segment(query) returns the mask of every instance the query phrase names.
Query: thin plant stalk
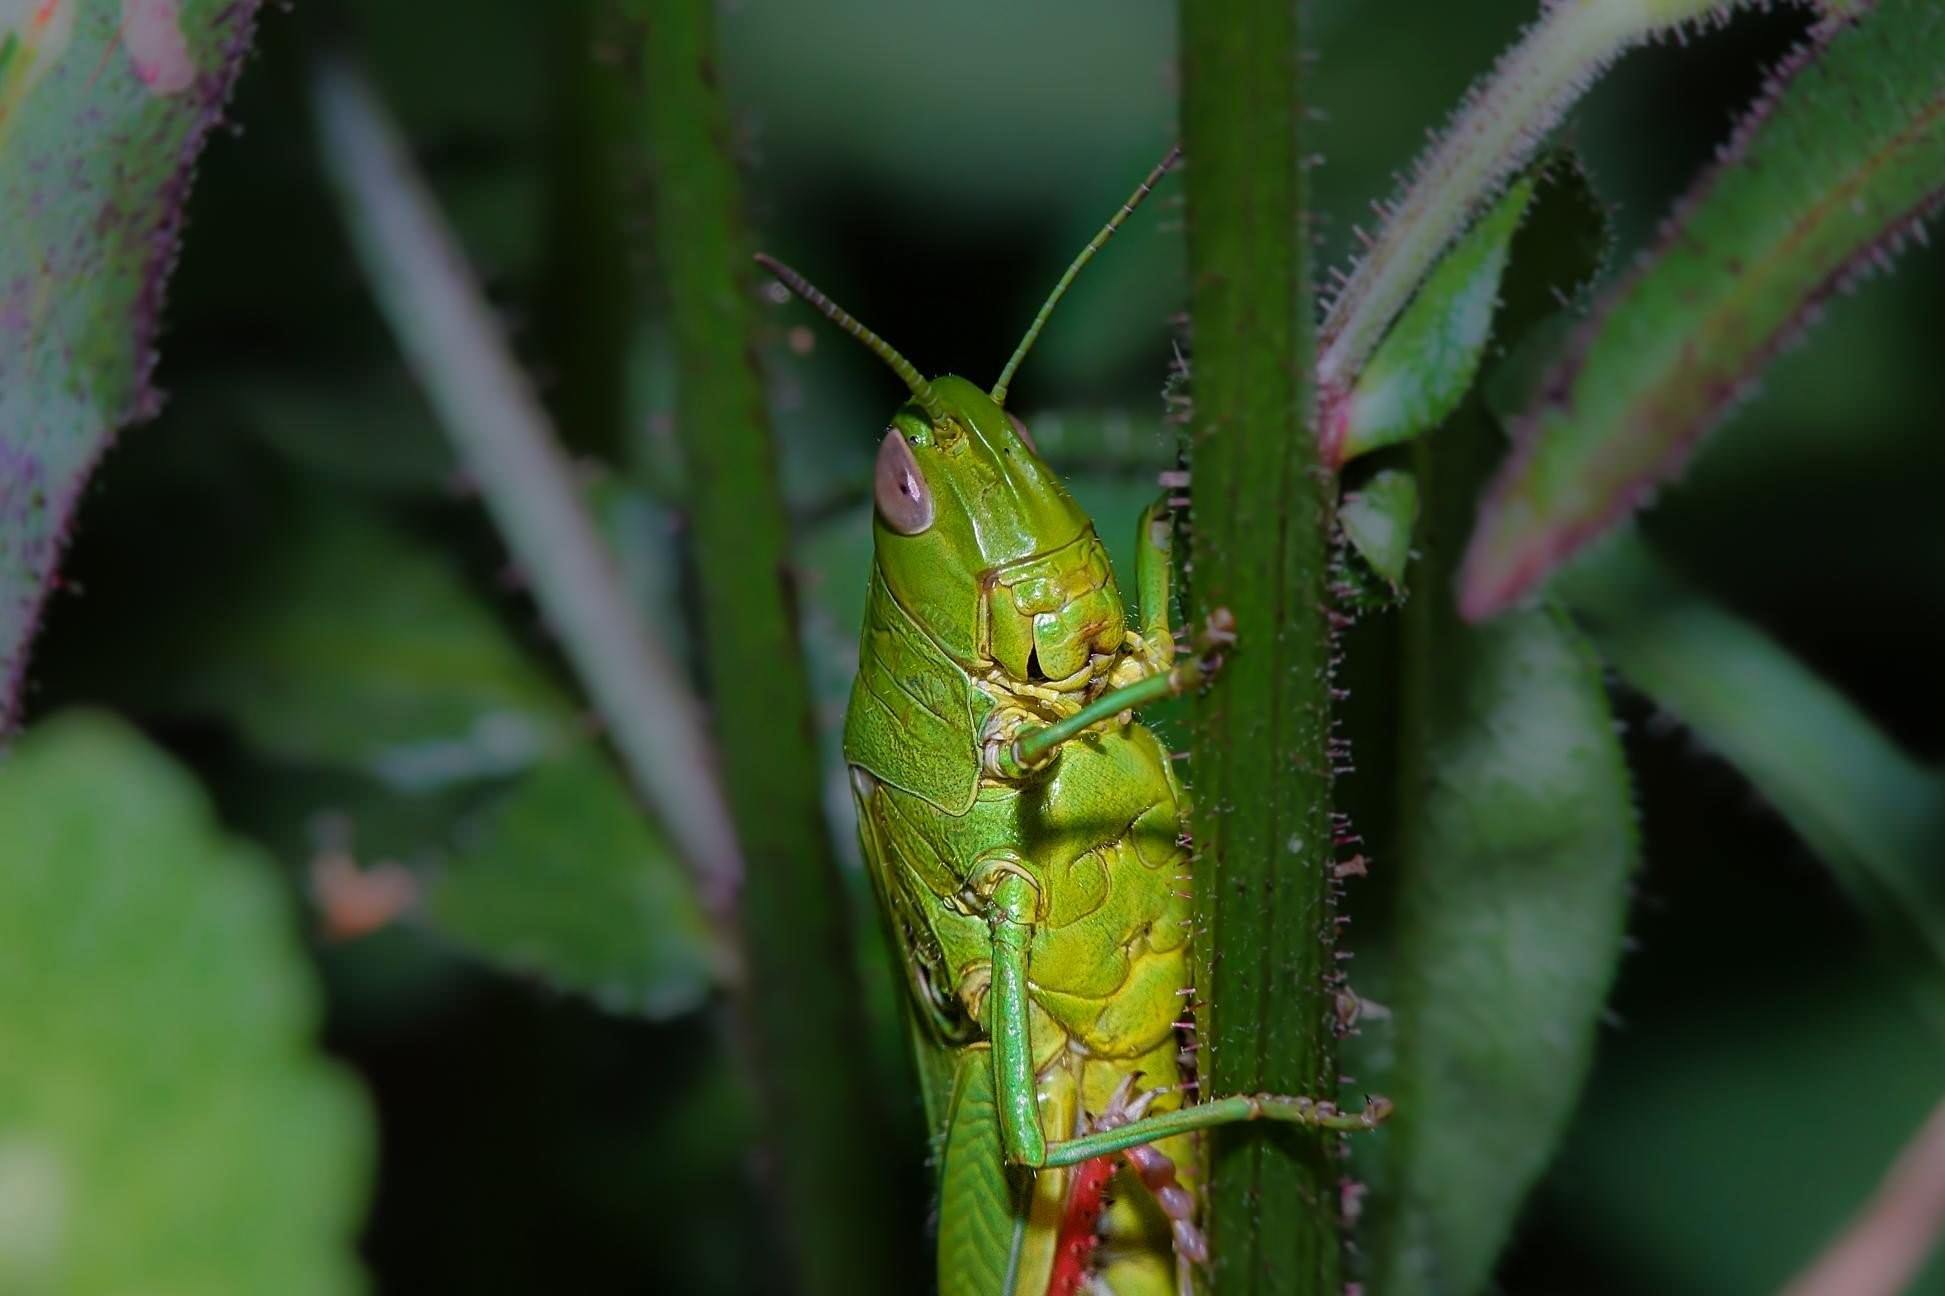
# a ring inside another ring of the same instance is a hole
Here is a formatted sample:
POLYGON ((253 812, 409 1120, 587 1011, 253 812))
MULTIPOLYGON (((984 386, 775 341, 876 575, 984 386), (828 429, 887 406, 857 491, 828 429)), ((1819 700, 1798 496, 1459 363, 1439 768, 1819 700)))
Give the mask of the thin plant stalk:
POLYGON ((910 1291, 923 1219, 895 1191, 888 1102, 873 1080, 847 897, 825 815, 810 688, 799 641, 790 534, 762 378, 755 363, 756 301, 728 116, 714 70, 713 0, 655 0, 629 9, 641 22, 643 115, 658 269, 666 293, 678 365, 676 431, 685 462, 705 661, 736 829, 748 864, 740 914, 750 985, 746 1014, 765 1111, 772 1175, 799 1290, 814 1296, 910 1291))
POLYGON ((336 187, 357 255, 404 353, 461 455, 546 618, 606 725, 638 791, 676 843, 710 912, 721 922, 731 917, 740 880, 741 859, 700 708, 670 656, 629 598, 612 555, 600 537, 529 382, 510 355, 495 319, 393 124, 365 77, 341 61, 324 61, 314 74, 313 97, 324 162, 336 187))
MULTIPOLYGON (((1193 761, 1199 1084, 1205 1096, 1262 1090, 1334 1098, 1338 1076, 1332 1008, 1335 972, 1331 728, 1332 616, 1326 586, 1333 488, 1313 433, 1311 273, 1301 6, 1278 0, 1215 6, 1184 1, 1180 17, 1193 358, 1191 608, 1195 624, 1222 607, 1234 613, 1238 645, 1194 708, 1193 761)), ((1214 1296, 1274 1293, 1337 1296, 1341 1289, 1336 1139, 1311 1132, 1250 1127, 1214 1132, 1209 1141, 1208 1227, 1214 1296)))

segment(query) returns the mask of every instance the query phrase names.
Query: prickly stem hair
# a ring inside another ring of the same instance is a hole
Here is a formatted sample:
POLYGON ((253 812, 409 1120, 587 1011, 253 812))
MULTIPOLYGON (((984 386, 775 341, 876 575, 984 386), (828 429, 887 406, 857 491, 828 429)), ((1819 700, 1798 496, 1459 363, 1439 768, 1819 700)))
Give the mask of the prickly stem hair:
POLYGON ((1121 207, 1079 253, 1056 284, 1002 371, 990 394, 995 403, 1003 407, 1010 384, 1024 358, 1033 346, 1055 307, 1085 266, 1144 200, 1181 155, 1181 147, 1177 143, 1149 173, 1121 207))
POLYGON ((946 421, 947 413, 943 402, 927 379, 892 346, 840 307, 792 268, 764 253, 757 253, 754 259, 788 289, 868 348, 905 382, 917 403, 935 425, 946 421))

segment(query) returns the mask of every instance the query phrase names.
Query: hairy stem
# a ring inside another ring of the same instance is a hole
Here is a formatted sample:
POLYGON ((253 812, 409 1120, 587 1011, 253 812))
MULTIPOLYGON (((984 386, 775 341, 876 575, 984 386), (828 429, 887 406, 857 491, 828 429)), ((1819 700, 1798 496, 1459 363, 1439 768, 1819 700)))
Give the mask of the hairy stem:
POLYGON ((789 535, 773 436, 752 344, 756 322, 739 182, 730 150, 728 116, 713 73, 712 0, 659 0, 630 6, 642 23, 644 114, 659 270, 667 291, 678 361, 677 432, 686 463, 705 652, 733 816, 748 866, 740 910, 750 985, 747 1009, 785 1233, 793 1249, 798 1289, 815 1296, 912 1290, 904 1245, 922 1235, 921 1222, 894 1197, 887 1115, 871 1080, 846 900, 822 806, 810 693, 798 638, 789 535))
MULTIPOLYGON (((1238 646, 1194 712, 1193 760, 1200 1086, 1205 1096, 1268 1091, 1333 1100, 1338 1085, 1330 990, 1334 972, 1330 728, 1331 615, 1325 583, 1332 494, 1311 426, 1313 345, 1300 13, 1291 0, 1250 0, 1218 7, 1185 1, 1180 8, 1193 360, 1191 613, 1198 622, 1225 606, 1234 613, 1238 646)), ((1208 1212, 1212 1290, 1218 1295, 1339 1292, 1340 1248, 1335 1141, 1311 1131, 1255 1126, 1211 1131, 1208 1212)))

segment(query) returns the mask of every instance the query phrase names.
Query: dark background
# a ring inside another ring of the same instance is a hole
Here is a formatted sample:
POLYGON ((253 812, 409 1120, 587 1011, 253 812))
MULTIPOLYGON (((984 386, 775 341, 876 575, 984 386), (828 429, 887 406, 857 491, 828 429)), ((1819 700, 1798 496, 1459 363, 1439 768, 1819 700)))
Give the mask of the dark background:
MULTIPOLYGON (((476 506, 452 490, 447 451, 366 297, 314 159, 302 90, 309 48, 337 39, 369 61, 575 447, 680 500, 666 430, 671 380, 626 109, 604 99, 586 52, 627 50, 591 4, 521 0, 312 1, 302 13, 268 12, 232 118, 202 166, 163 346, 164 416, 127 434, 90 489, 68 575, 40 650, 29 716, 87 700, 135 713, 210 780, 231 823, 275 847, 297 883, 320 809, 350 813, 370 847, 408 856, 432 809, 368 803, 363 789, 258 761, 221 720, 170 703, 170 673, 290 531, 279 524, 293 499, 350 494, 463 559, 480 597, 541 655, 550 653, 476 506), (619 412, 602 383, 624 375, 619 412)), ((1586 1101, 1501 1273, 1507 1292, 1768 1292, 1796 1270, 1860 1201, 1945 1083, 1939 1043, 1822 868, 1731 771, 1623 693, 1647 852, 1627 958, 1586 1101)), ((1173 7, 1158 0, 951 5, 741 0, 722 9, 718 33, 758 237, 928 369, 990 380, 1063 264, 1171 140, 1173 7)), ((366 1255, 381 1291, 758 1292, 773 1288, 749 1103, 706 1016, 652 1026, 476 969, 409 926, 317 951, 330 988, 329 1042, 370 1084, 383 1132, 366 1255)), ((1820 669, 1920 757, 1945 759, 1945 539, 1937 320, 1945 259, 1925 249, 1832 303, 1806 346, 1789 354, 1650 516, 1647 529, 1704 585, 1820 669)), ((1172 455, 1158 399, 1184 294, 1178 189, 1171 184, 1077 286, 1018 382, 1016 404, 1078 426, 1125 414, 1103 448, 1079 438, 1065 454, 1118 553, 1150 486, 1141 470, 1172 455)), ((1316 5, 1326 252, 1340 262, 1354 222, 1533 10, 1532 0, 1344 0, 1316 5)), ((896 386, 861 352, 799 310, 784 310, 769 355, 790 495, 802 518, 808 639, 830 711, 840 702, 865 564, 861 479, 896 386)), ((1583 106, 1570 133, 1611 204, 1624 265, 1806 24, 1782 7, 1706 36, 1633 54, 1583 106)))

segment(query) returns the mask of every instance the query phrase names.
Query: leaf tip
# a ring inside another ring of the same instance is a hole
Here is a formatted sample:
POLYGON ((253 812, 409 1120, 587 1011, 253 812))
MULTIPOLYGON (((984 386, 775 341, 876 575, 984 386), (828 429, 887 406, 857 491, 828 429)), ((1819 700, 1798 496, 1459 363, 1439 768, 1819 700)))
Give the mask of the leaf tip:
POLYGON ((1509 470, 1488 493, 1461 562, 1457 584, 1458 611, 1463 620, 1474 625, 1506 612, 1527 596, 1575 547, 1579 538, 1560 527, 1548 528, 1507 486, 1518 479, 1509 470))

